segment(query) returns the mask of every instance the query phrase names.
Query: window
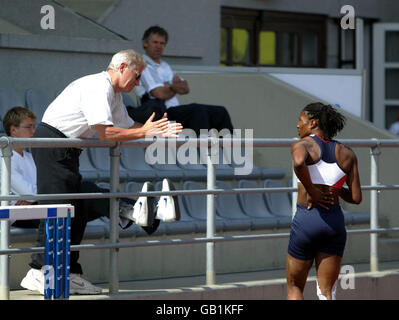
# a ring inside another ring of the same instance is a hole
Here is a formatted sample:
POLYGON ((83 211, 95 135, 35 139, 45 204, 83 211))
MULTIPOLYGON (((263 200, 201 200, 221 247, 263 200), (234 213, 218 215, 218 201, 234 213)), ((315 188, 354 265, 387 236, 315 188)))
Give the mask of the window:
MULTIPOLYGON (((355 43, 356 39, 355 30, 349 29, 344 30, 340 27, 339 32, 340 41, 339 39, 339 68, 352 68, 350 69, 356 68, 356 51, 355 47, 356 47, 355 43)), ((339 22, 336 23, 339 25, 339 22)))
POLYGON ((259 34, 259 45, 258 64, 263 65, 275 65, 276 63, 276 32, 272 31, 267 31, 261 30, 259 34))
POLYGON ((222 7, 221 46, 220 60, 222 65, 261 66, 317 67, 326 67, 326 17, 321 15, 314 15, 241 9, 222 7))
POLYGON ((248 10, 223 9, 221 10, 227 14, 222 13, 221 40, 221 52, 220 61, 222 65, 233 65, 248 66, 253 65, 255 48, 254 43, 255 27, 258 14, 256 11, 248 10))
POLYGON ((397 31, 389 31, 387 32, 386 33, 386 39, 385 43, 386 49, 385 48, 386 58, 386 62, 399 62, 399 32, 397 31))

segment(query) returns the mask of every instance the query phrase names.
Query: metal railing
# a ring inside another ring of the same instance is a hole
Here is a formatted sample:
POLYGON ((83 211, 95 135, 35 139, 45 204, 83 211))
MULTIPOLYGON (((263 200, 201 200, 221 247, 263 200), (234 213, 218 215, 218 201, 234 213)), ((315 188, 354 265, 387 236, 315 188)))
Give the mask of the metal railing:
MULTIPOLYGON (((0 198, 2 206, 8 205, 11 200, 45 200, 70 199, 110 198, 110 231, 108 244, 95 244, 75 245, 71 246, 71 250, 103 249, 110 249, 110 262, 109 291, 111 295, 119 292, 118 264, 118 248, 206 243, 206 284, 210 285, 215 283, 214 252, 215 242, 287 238, 289 233, 246 235, 217 237, 215 225, 216 218, 215 195, 223 194, 282 192, 293 192, 293 212, 294 212, 297 187, 295 175, 293 173, 293 188, 253 188, 224 190, 215 188, 216 175, 215 166, 211 158, 212 147, 219 145, 219 139, 213 138, 205 138, 185 140, 164 140, 166 146, 172 141, 174 146, 188 145, 207 147, 207 190, 180 190, 164 192, 157 191, 149 192, 126 193, 118 192, 119 181, 120 147, 147 147, 154 141, 142 140, 131 142, 104 142, 97 140, 52 138, 35 138, 31 139, 0 137, 1 165, 1 194, 0 198), (110 148, 110 193, 86 193, 23 195, 10 195, 11 173, 11 161, 12 149, 16 147, 50 148, 59 147, 97 147, 110 148), (207 215, 206 238, 200 238, 140 241, 136 242, 119 242, 118 215, 118 198, 140 196, 181 195, 202 195, 207 193, 207 215)), ((399 148, 399 140, 385 139, 342 139, 341 142, 353 147, 370 148, 371 164, 370 171, 371 181, 369 186, 362 186, 362 190, 370 190, 370 229, 347 230, 349 234, 359 234, 370 233, 370 271, 378 271, 378 233, 399 231, 399 228, 378 228, 378 190, 399 190, 399 185, 379 185, 378 180, 378 160, 381 153, 381 148, 399 148)), ((9 249, 10 225, 8 221, 0 221, 0 299, 9 299, 9 255, 21 253, 44 252, 43 247, 9 249)), ((248 142, 254 147, 289 147, 298 139, 256 139, 231 139, 232 146, 242 146, 248 142)))

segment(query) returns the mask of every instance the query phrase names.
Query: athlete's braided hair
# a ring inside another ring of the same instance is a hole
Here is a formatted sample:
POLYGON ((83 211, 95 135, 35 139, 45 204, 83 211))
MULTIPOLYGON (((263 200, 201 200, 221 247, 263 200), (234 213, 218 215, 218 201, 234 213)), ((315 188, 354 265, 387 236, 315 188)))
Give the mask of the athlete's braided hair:
POLYGON ((325 105, 319 102, 313 103, 307 105, 303 110, 307 112, 309 119, 314 119, 318 120, 318 125, 325 135, 326 136, 322 138, 332 139, 337 133, 343 129, 345 125, 346 119, 343 115, 336 111, 336 109, 330 105, 325 105))

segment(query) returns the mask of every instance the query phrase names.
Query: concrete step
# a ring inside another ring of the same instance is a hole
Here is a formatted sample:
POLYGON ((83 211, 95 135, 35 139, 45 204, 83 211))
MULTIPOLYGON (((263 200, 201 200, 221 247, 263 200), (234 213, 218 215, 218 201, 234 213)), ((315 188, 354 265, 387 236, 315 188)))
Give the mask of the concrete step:
MULTIPOLYGON (((108 283, 95 283, 104 289, 102 295, 72 295, 69 300, 103 300, 107 299, 124 300, 215 300, 264 300, 285 299, 286 292, 285 281, 285 269, 277 269, 275 270, 263 270, 257 271, 216 274, 216 285, 207 285, 205 276, 175 277, 119 282, 119 294, 109 294, 108 283)), ((379 266, 379 272, 369 273, 369 264, 342 265, 341 271, 347 266, 351 267, 354 272, 354 288, 344 288, 349 285, 345 276, 349 274, 341 273, 337 293, 338 299, 399 299, 399 260, 389 262, 381 262, 379 266)), ((12 290, 10 294, 10 300, 43 300, 43 296, 38 293, 26 290, 12 290)), ((316 272, 314 266, 310 272, 304 294, 305 299, 317 300, 316 289, 316 272)))

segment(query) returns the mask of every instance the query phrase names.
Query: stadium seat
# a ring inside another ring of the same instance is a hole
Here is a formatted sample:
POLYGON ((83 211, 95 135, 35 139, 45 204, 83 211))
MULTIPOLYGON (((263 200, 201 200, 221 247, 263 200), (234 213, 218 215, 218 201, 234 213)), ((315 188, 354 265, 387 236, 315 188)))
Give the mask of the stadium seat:
MULTIPOLYGON (((110 157, 109 152, 110 152, 109 148, 88 148, 88 153, 90 161, 97 170, 99 175, 99 179, 104 180, 110 180, 110 157)), ((121 181, 126 181, 128 178, 128 173, 121 165, 120 168, 119 173, 121 181)))
POLYGON ((368 212, 349 212, 343 209, 342 209, 344 216, 346 226, 347 225, 367 224, 370 223, 370 213, 368 212))
POLYGON ((285 170, 281 168, 259 168, 261 171, 261 178, 264 179, 283 179, 285 176, 285 170))
POLYGON ((0 108, 1 114, 3 117, 5 113, 11 108, 15 106, 25 106, 24 100, 20 97, 19 97, 14 89, 2 88, 0 88, 0 108))
MULTIPOLYGON (((219 180, 226 180, 233 179, 235 178, 234 171, 233 167, 231 166, 229 161, 227 157, 225 156, 223 152, 223 148, 219 147, 216 151, 215 149, 216 154, 215 155, 211 155, 211 159, 214 160, 215 164, 216 178, 219 180)), ((201 163, 203 164, 207 164, 207 152, 201 152, 200 155, 201 163)), ((211 148, 211 152, 215 152, 212 150, 211 148)))
MULTIPOLYGON (((289 193, 273 193, 269 192, 263 194, 265 201, 266 205, 271 213, 279 218, 280 222, 285 226, 289 226, 291 222, 292 218, 292 210, 291 203, 289 197, 289 193)), ((281 183, 274 180, 266 179, 263 183, 263 188, 278 188, 282 187, 281 183)))
POLYGON ((155 169, 158 178, 168 178, 175 181, 182 180, 184 176, 183 171, 176 163, 168 163, 168 156, 170 153, 172 161, 176 162, 176 148, 173 146, 169 146, 166 148, 160 145, 158 146, 154 145, 146 148, 147 157, 154 157, 155 159, 159 159, 159 163, 150 163, 150 166, 155 169), (160 154, 157 152, 163 152, 164 150, 164 154, 160 154))
MULTIPOLYGON (((251 219, 243 213, 238 201, 237 194, 221 194, 216 196, 216 210, 218 215, 223 218, 223 223, 224 221, 226 231, 241 230, 249 230, 251 227, 251 219)), ((231 190, 232 188, 228 183, 221 181, 216 181, 216 186, 218 189, 231 190)))
POLYGON ((0 88, 0 133, 4 134, 5 131, 2 124, 3 118, 8 110, 16 106, 25 106, 23 99, 18 96, 14 89, 2 88, 0 88))
POLYGON ((245 146, 233 146, 230 148, 224 148, 224 154, 226 158, 231 159, 229 162, 234 170, 234 174, 239 176, 240 174, 241 176, 245 175, 247 179, 254 179, 261 178, 262 174, 262 169, 257 166, 253 163, 253 154, 249 159, 245 159, 246 154, 247 154, 245 150, 245 146), (253 166, 252 167, 251 171, 247 172, 249 169, 249 165, 253 166), (248 163, 249 160, 252 163, 248 163))
MULTIPOLYGON (((188 150, 184 150, 184 160, 182 164, 182 158, 178 156, 177 159, 177 164, 183 171, 184 177, 185 179, 194 180, 206 180, 207 176, 207 166, 200 163, 199 149, 197 147, 196 149, 195 160, 194 162, 196 163, 190 163, 190 161, 195 159, 185 160, 185 159, 189 157, 188 150), (184 163, 184 162, 188 162, 189 163, 184 163)), ((183 153, 182 148, 181 146, 178 150, 178 154, 183 153)))
POLYGON ((26 90, 25 94, 26 106, 36 114, 38 122, 40 122, 45 111, 48 106, 51 102, 50 98, 48 97, 46 93, 39 89, 32 88, 27 90, 26 90))
MULTIPOLYGON (((199 229, 197 232, 206 232, 207 208, 207 194, 201 195, 186 195, 182 196, 184 205, 189 215, 196 220, 199 229)), ((203 185, 197 182, 191 181, 185 181, 183 184, 183 190, 198 190, 205 189, 203 185)), ((223 222, 221 217, 216 214, 216 231, 223 231, 223 222)))
POLYGON ((92 164, 88 154, 88 148, 83 148, 82 152, 79 158, 79 170, 83 178, 84 179, 92 181, 96 181, 100 178, 99 174, 96 168, 92 164))
POLYGON ((99 181, 101 182, 97 182, 96 185, 101 188, 110 190, 110 184, 107 182, 103 182, 99 181))
POLYGON ((157 176, 155 170, 145 162, 145 154, 143 148, 133 147, 126 147, 121 149, 121 166, 128 172, 129 178, 134 181, 140 182, 149 181, 155 180, 157 176))
MULTIPOLYGON (((278 227, 278 218, 273 215, 266 206, 262 193, 239 193, 238 196, 239 203, 243 212, 248 216, 253 218, 253 229, 266 229, 278 227)), ((247 180, 238 180, 238 188, 259 188, 255 182, 247 180)))

